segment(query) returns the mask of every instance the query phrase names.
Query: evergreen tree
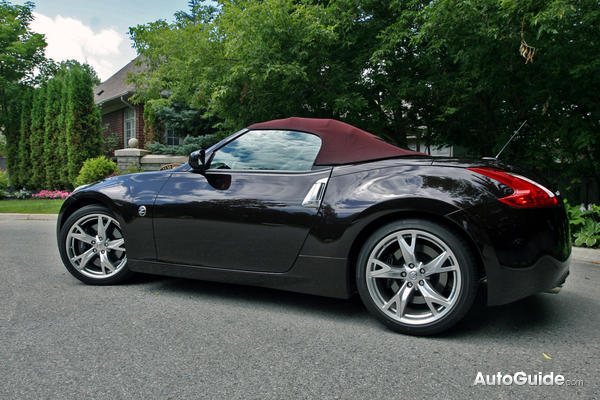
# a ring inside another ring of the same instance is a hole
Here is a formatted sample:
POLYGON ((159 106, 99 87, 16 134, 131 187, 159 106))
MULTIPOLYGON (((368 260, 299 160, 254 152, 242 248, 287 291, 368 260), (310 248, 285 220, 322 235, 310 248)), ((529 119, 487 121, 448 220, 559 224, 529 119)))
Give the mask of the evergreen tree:
POLYGON ((60 166, 58 179, 59 179, 58 185, 62 189, 67 189, 71 187, 71 181, 69 180, 68 167, 69 156, 68 153, 68 147, 66 131, 66 116, 68 104, 68 95, 72 72, 71 68, 64 71, 62 79, 62 84, 60 97, 61 101, 60 106, 60 112, 56 117, 57 121, 57 140, 58 146, 56 155, 58 165, 60 166))
POLYGON ((102 140, 101 117, 100 112, 93 99, 93 87, 96 82, 96 78, 93 72, 86 65, 73 65, 70 69, 69 76, 67 103, 65 110, 65 119, 68 156, 68 177, 70 182, 74 182, 85 160, 91 158, 99 156, 102 152, 102 140))
POLYGON ((44 144, 45 128, 44 129, 46 97, 46 86, 45 84, 34 90, 33 98, 33 102, 31 110, 31 132, 29 140, 30 144, 30 159, 36 166, 30 169, 30 176, 29 183, 32 188, 43 188, 45 181, 44 144))
POLYGON ((6 137, 6 148, 7 166, 10 186, 14 188, 20 188, 19 160, 18 158, 19 144, 18 146, 20 131, 19 133, 21 103, 18 98, 2 99, 5 102, 3 106, 9 115, 15 116, 17 117, 7 118, 4 123, 4 134, 6 137))
POLYGON ((31 168, 30 147, 30 139, 31 131, 30 127, 31 123, 31 112, 33 89, 28 88, 24 91, 22 100, 20 126, 18 146, 18 186, 27 187, 27 188, 31 187, 31 176, 30 172, 31 168))
POLYGON ((62 179, 61 175, 64 165, 61 165, 60 146, 60 130, 59 117, 61 110, 61 98, 64 74, 60 73, 48 81, 47 88, 45 110, 45 119, 44 126, 45 126, 43 163, 45 170, 45 179, 44 186, 48 189, 59 189, 62 179))

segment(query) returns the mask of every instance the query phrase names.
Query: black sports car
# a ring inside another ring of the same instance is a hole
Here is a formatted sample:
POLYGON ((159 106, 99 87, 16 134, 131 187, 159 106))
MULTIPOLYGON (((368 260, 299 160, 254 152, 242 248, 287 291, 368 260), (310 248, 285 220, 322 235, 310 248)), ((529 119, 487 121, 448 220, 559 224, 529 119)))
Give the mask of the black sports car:
POLYGON ((63 204, 57 223, 58 247, 65 266, 75 277, 88 284, 111 284, 121 282, 134 271, 173 276, 254 285, 346 299, 357 292, 370 312, 390 328, 405 333, 424 335, 444 331, 462 318, 472 306, 481 282, 487 284, 487 304, 504 304, 541 291, 549 291, 561 286, 567 276, 571 250, 566 213, 558 195, 514 168, 492 160, 465 161, 431 157, 387 144, 369 133, 336 120, 291 118, 256 124, 238 132, 210 148, 192 153, 188 163, 172 170, 117 176, 76 190, 63 204))

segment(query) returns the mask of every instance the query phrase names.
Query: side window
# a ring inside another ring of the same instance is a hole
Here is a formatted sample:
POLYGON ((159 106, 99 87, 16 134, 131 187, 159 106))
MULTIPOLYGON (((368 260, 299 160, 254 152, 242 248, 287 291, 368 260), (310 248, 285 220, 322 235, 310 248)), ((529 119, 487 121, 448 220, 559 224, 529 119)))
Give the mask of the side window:
POLYGON ((311 170, 321 146, 321 139, 315 135, 301 132, 277 130, 257 130, 248 132, 217 150, 211 164, 211 169, 256 170, 289 170, 300 171, 311 170))

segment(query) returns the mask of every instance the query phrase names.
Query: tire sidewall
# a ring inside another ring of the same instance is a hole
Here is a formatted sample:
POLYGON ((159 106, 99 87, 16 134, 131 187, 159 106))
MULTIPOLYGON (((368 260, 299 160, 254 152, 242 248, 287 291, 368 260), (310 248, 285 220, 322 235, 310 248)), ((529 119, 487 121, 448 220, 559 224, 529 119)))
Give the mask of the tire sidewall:
POLYGON ((79 209, 69 216, 61 228, 58 237, 58 245, 61 258, 66 268, 74 277, 87 284, 98 285, 108 285, 120 283, 127 279, 131 274, 127 264, 126 264, 115 274, 109 277, 100 279, 94 279, 83 274, 74 267, 71 263, 67 253, 66 246, 67 237, 70 230, 74 223, 84 216, 92 214, 104 214, 118 221, 121 227, 121 231, 123 234, 123 223, 117 216, 106 207, 99 205, 89 205, 79 209))
POLYGON ((390 328, 398 332, 416 335, 431 335, 447 330, 463 318, 472 306, 477 291, 478 279, 475 258, 463 240, 449 229, 432 221, 417 219, 408 219, 390 223, 376 230, 367 240, 359 253, 356 270, 356 283, 359 294, 364 305, 373 315, 390 328), (367 287, 366 272, 368 258, 375 247, 383 238, 395 232, 407 229, 416 229, 424 231, 436 236, 448 245, 457 259, 461 275, 462 283, 460 292, 456 303, 450 311, 440 319, 426 324, 416 326, 403 323, 393 319, 384 313, 372 298, 367 287))

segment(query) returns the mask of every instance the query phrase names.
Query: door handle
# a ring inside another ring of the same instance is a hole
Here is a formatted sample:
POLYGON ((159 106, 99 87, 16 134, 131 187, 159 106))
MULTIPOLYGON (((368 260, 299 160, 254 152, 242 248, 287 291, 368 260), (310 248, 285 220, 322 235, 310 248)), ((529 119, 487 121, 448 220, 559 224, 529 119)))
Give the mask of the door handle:
POLYGON ((318 180, 314 183, 302 202, 302 206, 306 207, 315 208, 319 208, 324 195, 326 186, 329 178, 323 178, 318 180))

